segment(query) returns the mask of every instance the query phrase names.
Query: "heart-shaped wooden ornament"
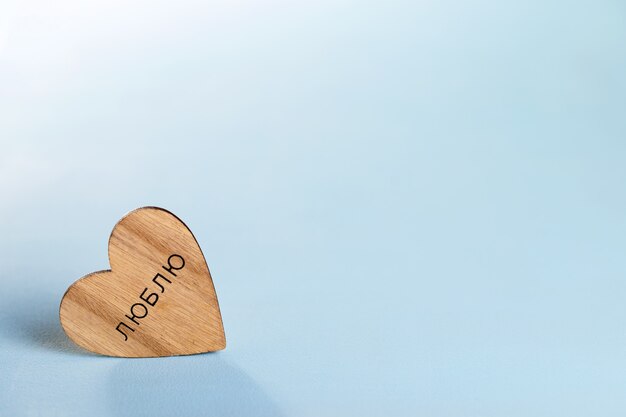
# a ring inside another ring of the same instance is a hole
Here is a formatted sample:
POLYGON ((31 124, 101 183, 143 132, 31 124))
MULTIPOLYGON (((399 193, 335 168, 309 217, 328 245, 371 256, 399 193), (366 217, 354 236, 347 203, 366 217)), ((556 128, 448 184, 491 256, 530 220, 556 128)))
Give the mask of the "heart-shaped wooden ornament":
POLYGON ((65 332, 75 343, 90 351, 105 355, 123 357, 152 357, 195 354, 224 349, 226 343, 220 310, 211 275, 203 254, 192 232, 180 219, 167 210, 156 207, 145 207, 130 212, 115 225, 109 240, 109 258, 111 269, 88 274, 71 285, 63 297, 60 307, 60 321, 65 332))

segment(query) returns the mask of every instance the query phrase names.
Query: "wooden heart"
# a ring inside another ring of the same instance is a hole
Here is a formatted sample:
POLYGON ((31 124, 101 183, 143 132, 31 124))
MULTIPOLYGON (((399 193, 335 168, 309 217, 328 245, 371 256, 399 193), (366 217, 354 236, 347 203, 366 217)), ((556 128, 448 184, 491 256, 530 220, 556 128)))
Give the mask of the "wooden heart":
POLYGON ((224 349, 226 343, 219 305, 211 276, 204 256, 192 232, 179 218, 165 209, 154 207, 145 207, 130 212, 115 225, 109 240, 109 258, 111 269, 88 274, 71 285, 63 297, 60 307, 60 321, 65 332, 75 343, 90 351, 104 355, 124 357, 149 357, 196 354, 224 349))

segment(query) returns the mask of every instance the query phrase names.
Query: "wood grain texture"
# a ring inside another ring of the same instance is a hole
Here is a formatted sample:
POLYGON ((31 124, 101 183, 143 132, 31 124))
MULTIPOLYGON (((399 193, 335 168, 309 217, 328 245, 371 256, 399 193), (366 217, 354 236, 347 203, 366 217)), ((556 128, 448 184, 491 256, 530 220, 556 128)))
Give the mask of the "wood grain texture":
POLYGON ((60 306, 60 320, 65 333, 76 343, 87 350, 104 355, 126 357, 150 357, 194 354, 224 349, 226 343, 220 310, 211 275, 203 254, 193 234, 181 220, 167 210, 155 207, 144 207, 129 213, 116 224, 109 239, 109 258, 111 269, 88 274, 71 285, 65 293, 60 306), (120 329, 116 328, 120 323, 126 323, 120 329))

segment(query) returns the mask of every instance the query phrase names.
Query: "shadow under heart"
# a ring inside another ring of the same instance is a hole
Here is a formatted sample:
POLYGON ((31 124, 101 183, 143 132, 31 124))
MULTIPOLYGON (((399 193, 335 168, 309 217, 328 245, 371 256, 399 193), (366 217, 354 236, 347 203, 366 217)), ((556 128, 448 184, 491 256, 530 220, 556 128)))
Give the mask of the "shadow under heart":
POLYGON ((108 385, 108 403, 114 415, 123 416, 204 416, 235 417, 258 416, 277 417, 282 415, 279 409, 257 383, 238 367, 225 361, 220 353, 210 353, 198 355, 158 358, 121 360, 112 368, 108 385))

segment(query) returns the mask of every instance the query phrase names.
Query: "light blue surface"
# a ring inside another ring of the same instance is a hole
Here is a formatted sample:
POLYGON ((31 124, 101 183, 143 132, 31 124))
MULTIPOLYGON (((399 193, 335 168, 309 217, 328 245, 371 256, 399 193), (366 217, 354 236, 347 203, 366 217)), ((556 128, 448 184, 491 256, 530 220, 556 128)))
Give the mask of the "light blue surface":
POLYGON ((624 416, 626 410, 626 10, 624 1, 563 1, 288 2, 8 1, 0 4, 0 416, 8 416, 446 416, 624 416), (68 341, 58 325, 58 304, 66 288, 84 273, 107 268, 107 239, 114 224, 127 210, 146 205, 164 206, 188 223, 204 250, 218 290, 228 342, 224 352, 181 358, 126 360, 87 355, 68 341))

